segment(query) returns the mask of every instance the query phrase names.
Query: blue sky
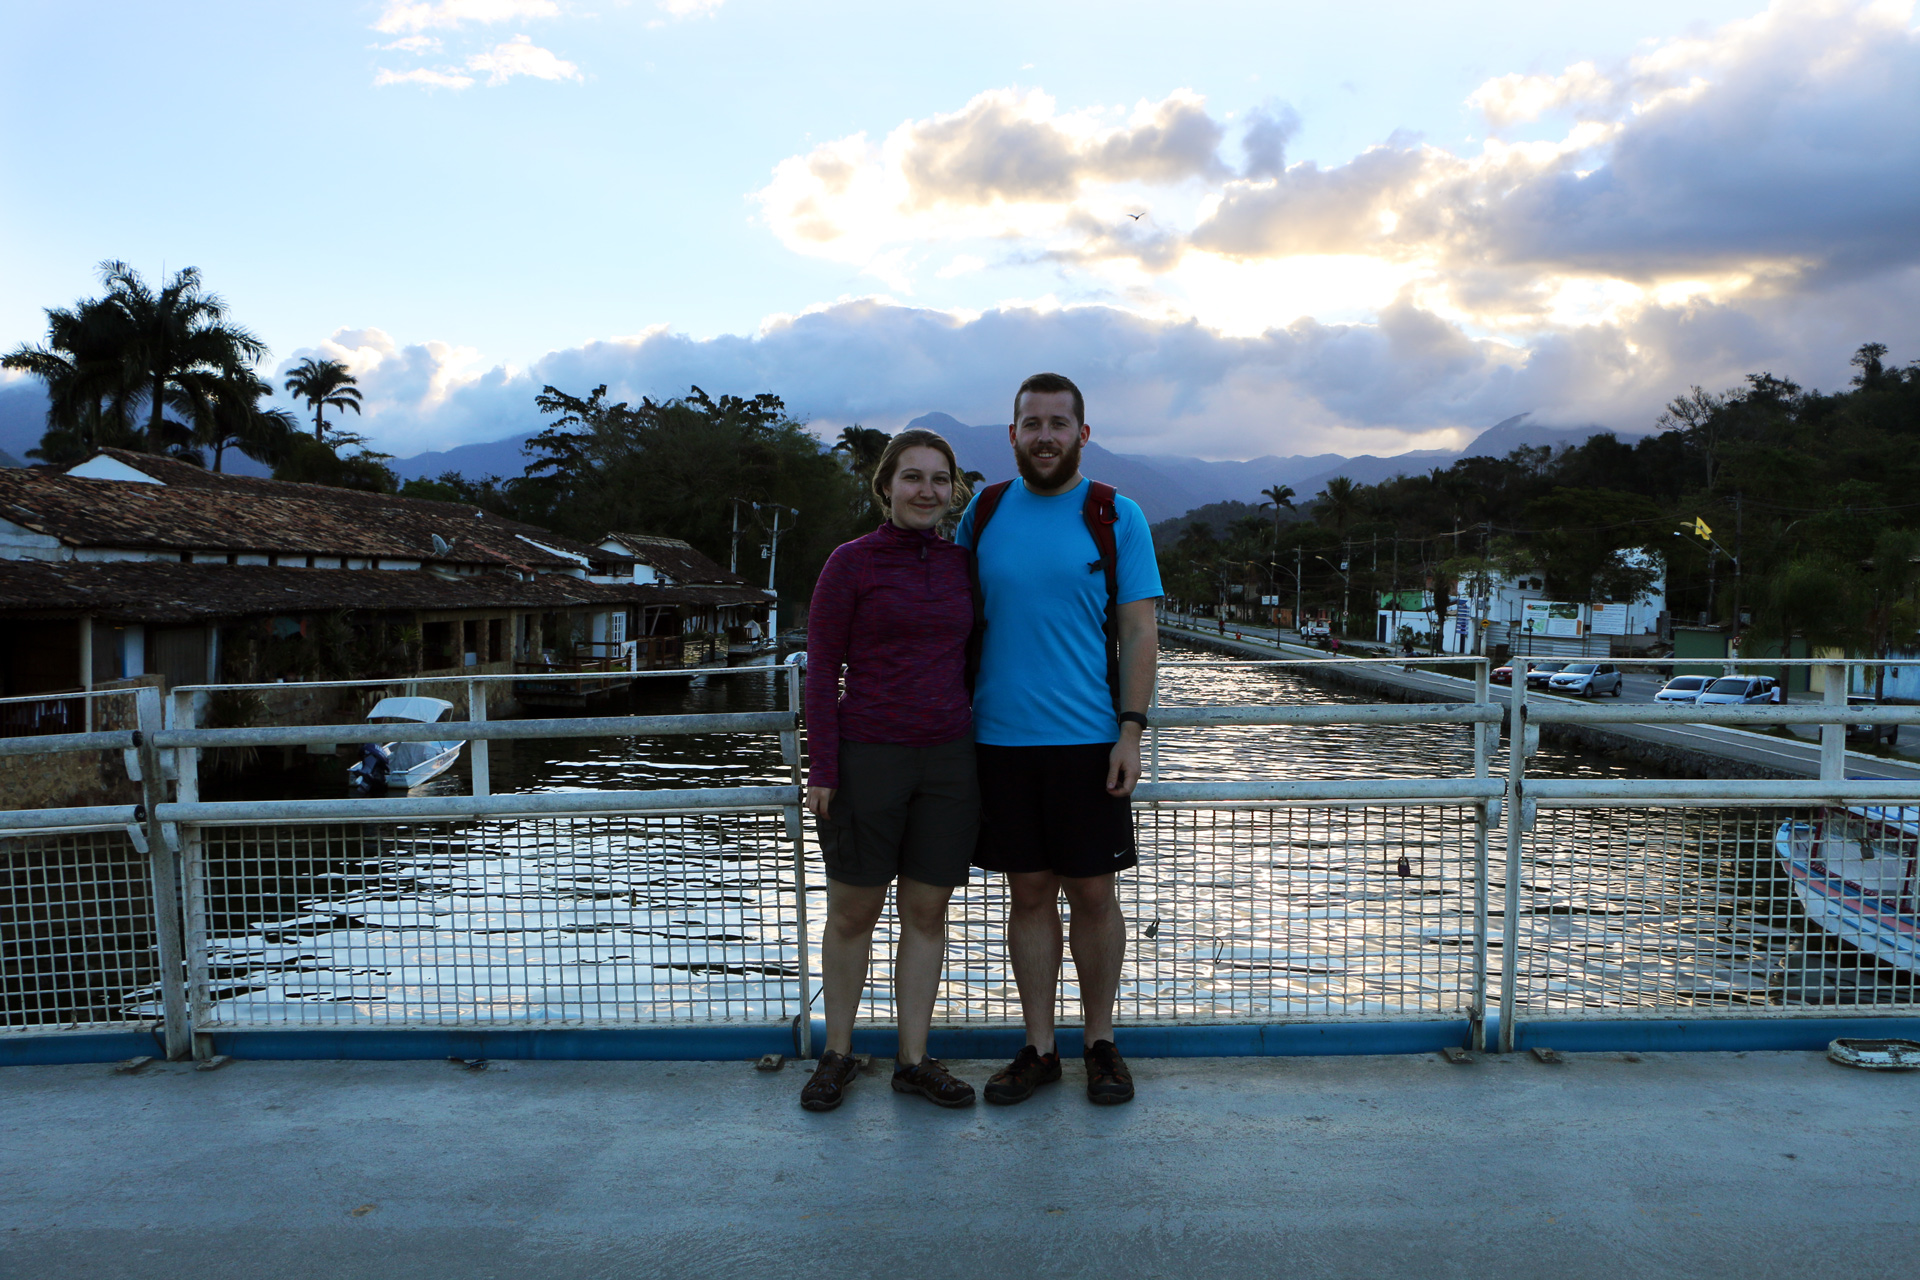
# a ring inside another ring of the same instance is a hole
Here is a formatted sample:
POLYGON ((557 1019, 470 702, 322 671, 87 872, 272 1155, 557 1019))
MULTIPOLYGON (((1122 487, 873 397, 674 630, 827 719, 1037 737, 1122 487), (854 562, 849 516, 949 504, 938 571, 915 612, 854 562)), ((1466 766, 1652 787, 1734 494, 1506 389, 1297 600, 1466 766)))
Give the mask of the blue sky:
POLYGON ((1082 379, 1097 432, 1114 448, 1220 457, 1446 446, 1512 413, 1640 431, 1689 383, 1722 386, 1763 367, 1833 387, 1858 342, 1884 340, 1902 362, 1920 356, 1920 44, 1911 3, 1317 4, 783 4, 741 0, 369 0, 365 3, 2 3, 0 105, 0 344, 37 339, 43 309, 88 294, 100 259, 123 257, 149 273, 193 263, 287 364, 307 354, 348 359, 370 394, 366 434, 398 455, 530 429, 540 384, 641 394, 772 390, 827 433, 853 420, 890 429, 928 409, 992 421, 1019 377, 1044 364, 1082 379))

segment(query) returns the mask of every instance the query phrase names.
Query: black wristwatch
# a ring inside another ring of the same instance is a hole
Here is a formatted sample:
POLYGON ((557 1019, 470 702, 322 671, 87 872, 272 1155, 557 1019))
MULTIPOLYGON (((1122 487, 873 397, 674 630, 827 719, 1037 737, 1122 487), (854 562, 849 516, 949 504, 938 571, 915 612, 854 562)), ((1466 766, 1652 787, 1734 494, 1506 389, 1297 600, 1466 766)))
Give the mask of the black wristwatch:
POLYGON ((1135 723, 1143 730, 1150 727, 1148 719, 1144 713, 1135 711, 1120 712, 1117 718, 1119 723, 1135 723))

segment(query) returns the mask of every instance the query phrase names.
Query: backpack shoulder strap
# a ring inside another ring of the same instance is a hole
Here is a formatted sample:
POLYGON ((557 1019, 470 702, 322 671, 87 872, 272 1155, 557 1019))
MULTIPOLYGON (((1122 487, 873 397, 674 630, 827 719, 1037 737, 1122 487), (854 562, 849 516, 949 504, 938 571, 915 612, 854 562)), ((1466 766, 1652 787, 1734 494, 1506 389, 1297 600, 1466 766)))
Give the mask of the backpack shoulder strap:
POLYGON ((1116 528, 1118 519, 1117 490, 1111 485, 1093 481, 1089 486, 1083 509, 1083 518, 1101 558, 1089 564, 1089 572, 1104 571, 1106 594, 1103 631, 1108 684, 1116 715, 1121 709, 1118 608, 1118 560, 1116 528))
POLYGON ((978 571, 977 549, 984 530, 1013 481, 1007 480, 988 486, 979 493, 973 508, 973 548, 968 549, 968 569, 972 596, 974 623, 965 649, 965 683, 969 693, 973 692, 977 679, 986 626, 984 595, 978 571))
POLYGON ((976 548, 982 534, 1004 496, 1012 484, 1011 479, 990 485, 982 489, 974 505, 973 516, 973 535, 976 548))

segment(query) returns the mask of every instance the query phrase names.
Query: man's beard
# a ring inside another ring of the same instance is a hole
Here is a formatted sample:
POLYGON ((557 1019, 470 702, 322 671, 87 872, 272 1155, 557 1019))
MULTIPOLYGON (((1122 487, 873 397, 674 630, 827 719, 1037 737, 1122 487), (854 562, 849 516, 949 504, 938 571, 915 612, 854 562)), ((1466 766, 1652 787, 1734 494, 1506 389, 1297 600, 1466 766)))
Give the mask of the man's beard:
POLYGON ((1016 462, 1019 473, 1029 486, 1038 489, 1055 489, 1079 471, 1082 448, 1081 442, 1076 438, 1072 443, 1065 447, 1057 457, 1049 460, 1058 464, 1051 478, 1042 473, 1029 453, 1024 449, 1016 448, 1016 462))

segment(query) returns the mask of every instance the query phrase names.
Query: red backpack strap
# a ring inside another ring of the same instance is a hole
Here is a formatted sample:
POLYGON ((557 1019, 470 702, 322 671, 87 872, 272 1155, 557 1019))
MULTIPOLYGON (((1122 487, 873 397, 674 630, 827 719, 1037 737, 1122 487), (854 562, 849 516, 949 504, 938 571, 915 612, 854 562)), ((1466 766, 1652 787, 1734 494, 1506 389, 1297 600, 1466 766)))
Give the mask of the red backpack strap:
POLYGON ((1104 571, 1106 594, 1103 629, 1108 683, 1116 714, 1121 710, 1118 607, 1118 555, 1115 529, 1119 516, 1116 503, 1117 491, 1112 485, 1092 481, 1083 508, 1083 518, 1101 558, 1089 564, 1089 572, 1104 571))
POLYGON ((968 552, 968 566, 973 605, 974 623, 965 651, 965 681, 967 689, 972 692, 976 682, 987 624, 984 605, 984 596, 978 572, 977 554, 980 538, 993 514, 1013 482, 1009 480, 990 485, 981 490, 973 505, 972 535, 975 545, 968 552))

